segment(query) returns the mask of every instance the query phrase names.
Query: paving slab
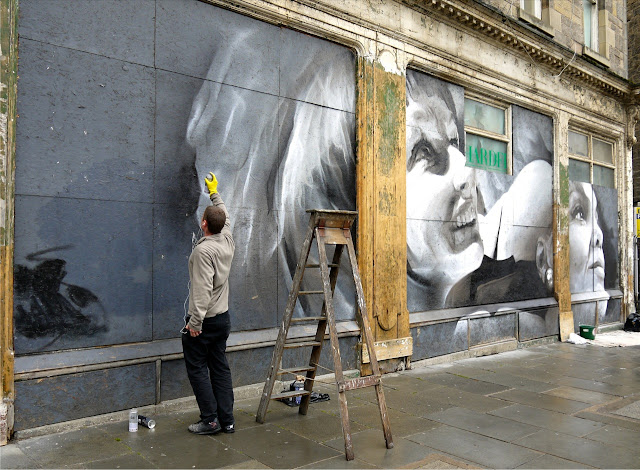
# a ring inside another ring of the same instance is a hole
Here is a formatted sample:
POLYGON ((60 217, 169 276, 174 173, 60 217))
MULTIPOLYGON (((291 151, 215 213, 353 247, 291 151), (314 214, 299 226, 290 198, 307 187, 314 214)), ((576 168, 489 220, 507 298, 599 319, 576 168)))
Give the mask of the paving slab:
POLYGON ((623 386, 604 382, 592 379, 581 379, 573 377, 569 377, 557 376, 555 383, 562 386, 566 386, 599 392, 611 395, 623 397, 632 395, 638 391, 636 387, 630 386, 623 386))
POLYGON ((506 373, 502 370, 495 371, 477 370, 471 367, 466 367, 463 369, 454 369, 458 374, 478 380, 500 385, 511 388, 521 389, 536 392, 542 392, 554 387, 546 382, 534 380, 521 376, 514 375, 506 373))
POLYGON ((477 464, 482 467, 495 468, 515 468, 537 457, 539 453, 523 447, 450 426, 445 425, 430 431, 409 436, 405 438, 477 464))
POLYGON ((640 422, 608 414, 599 413, 587 410, 574 414, 574 416, 610 425, 612 425, 635 431, 640 431, 640 422))
POLYGON ((632 403, 621 408, 614 412, 616 414, 627 417, 640 420, 640 400, 639 400, 632 403))
POLYGON ((480 413, 460 408, 452 408, 445 411, 428 415, 428 419, 493 438, 508 442, 516 440, 539 431, 539 427, 515 421, 498 416, 480 413))
POLYGON ((571 461, 546 454, 544 454, 516 468, 519 469, 574 469, 595 468, 581 463, 571 461))
POLYGON ((228 448, 233 449, 271 468, 294 468, 307 465, 339 455, 339 452, 318 442, 299 436, 291 432, 271 424, 265 424, 258 427, 237 430, 234 434, 218 434, 213 438, 228 448))
POLYGON ((543 392, 546 394, 591 404, 602 404, 611 402, 618 399, 618 396, 574 387, 564 386, 554 388, 543 392))
POLYGON ((548 410, 571 414, 589 407, 589 404, 554 396, 521 390, 510 390, 498 393, 491 396, 509 401, 528 405, 548 410))
MULTIPOLYGON (((411 414, 401 412, 393 409, 388 409, 388 413, 392 435, 401 437, 425 430, 439 425, 440 424, 411 414)), ((349 409, 349 420, 371 429, 382 431, 381 419, 378 407, 374 404, 368 404, 370 405, 349 409)))
POLYGON ((39 464, 31 459, 16 445, 10 445, 12 444, 0 447, 0 468, 7 469, 23 469, 42 468, 39 464))
POLYGON ((515 404, 508 407, 503 408, 490 412, 490 414, 523 423, 554 431, 560 432, 580 437, 584 436, 607 426, 602 423, 547 410, 520 404, 515 404))
POLYGON ((635 431, 616 426, 608 425, 586 436, 586 438, 617 446, 626 447, 634 450, 638 450, 638 443, 640 443, 640 431, 635 431))
POLYGON ((131 451, 116 439, 109 436, 99 428, 93 427, 44 436, 18 442, 18 446, 21 451, 42 468, 59 468, 70 465, 127 454, 131 451))
POLYGON ((87 462, 70 466, 70 468, 84 469, 82 468, 93 469, 146 469, 159 468, 141 456, 134 453, 131 453, 120 456, 99 460, 87 462))
POLYGON ((381 468, 354 457, 354 460, 348 461, 341 455, 300 467, 300 469, 372 469, 381 468))
POLYGON ((437 398, 443 401, 450 405, 480 412, 486 412, 501 408, 510 405, 510 402, 489 396, 489 397, 460 390, 444 386, 437 398))
MULTIPOLYGON (((320 413, 307 419, 303 416, 296 413, 287 420, 283 420, 279 421, 278 426, 302 437, 321 442, 343 437, 342 421, 339 415, 333 415, 329 413, 320 413)), ((351 422, 351 432, 360 432, 367 427, 355 422, 351 422)), ((378 416, 378 424, 380 420, 378 408, 374 406, 378 416)))
MULTIPOLYGON (((403 438, 393 438, 394 446, 392 449, 387 449, 385 443, 384 438, 380 432, 370 429, 358 433, 352 434, 352 440, 355 456, 358 459, 381 468, 403 468, 410 467, 414 464, 423 460, 430 454, 434 453, 434 449, 403 438)), ((342 439, 326 442, 327 445, 344 452, 344 441, 342 439)))
POLYGON ((468 378, 448 373, 444 373, 440 374, 435 374, 428 377, 425 380, 429 382, 477 394, 486 395, 506 390, 510 387, 505 386, 468 378))
POLYGON ((640 452, 627 449, 623 447, 607 445, 601 442, 560 433, 556 433, 544 431, 539 432, 515 442, 519 445, 561 458, 600 468, 637 468, 640 461, 640 452))

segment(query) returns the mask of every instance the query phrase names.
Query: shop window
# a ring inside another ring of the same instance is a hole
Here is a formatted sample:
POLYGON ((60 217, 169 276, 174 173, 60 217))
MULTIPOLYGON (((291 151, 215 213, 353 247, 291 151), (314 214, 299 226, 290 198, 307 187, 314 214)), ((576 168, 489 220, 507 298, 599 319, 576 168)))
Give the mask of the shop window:
POLYGON ((572 181, 588 183, 611 188, 615 188, 615 164, 613 156, 614 152, 613 144, 588 134, 569 130, 569 179, 572 181))
POLYGON ((464 112, 465 120, 466 150, 466 166, 508 174, 512 172, 511 155, 511 143, 510 108, 488 103, 475 98, 465 98, 464 112))

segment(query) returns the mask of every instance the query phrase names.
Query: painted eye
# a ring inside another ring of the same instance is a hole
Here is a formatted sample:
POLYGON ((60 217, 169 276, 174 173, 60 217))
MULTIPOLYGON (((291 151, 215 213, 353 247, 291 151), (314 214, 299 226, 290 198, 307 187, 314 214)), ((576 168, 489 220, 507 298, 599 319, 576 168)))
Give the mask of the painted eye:
POLYGON ((573 219, 581 221, 585 221, 585 213, 583 208, 582 205, 578 204, 573 209, 571 215, 573 219))
POLYGON ((448 168, 448 152, 438 152, 431 143, 425 140, 421 140, 412 149, 411 161, 413 165, 421 163, 423 171, 439 175, 444 175, 448 168))

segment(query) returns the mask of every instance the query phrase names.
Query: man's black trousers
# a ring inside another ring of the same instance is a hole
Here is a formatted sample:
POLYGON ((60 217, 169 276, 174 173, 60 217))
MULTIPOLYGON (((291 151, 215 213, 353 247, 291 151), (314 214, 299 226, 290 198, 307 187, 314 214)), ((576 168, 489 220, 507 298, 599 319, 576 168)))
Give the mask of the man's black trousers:
POLYGON ((231 329, 229 312, 225 312, 209 318, 205 318, 202 327, 202 333, 196 337, 192 337, 188 334, 182 334, 182 342, 185 362, 188 376, 199 407, 201 420, 208 423, 217 417, 223 427, 234 423, 233 412, 234 399, 231 374, 225 353, 227 340, 231 329))

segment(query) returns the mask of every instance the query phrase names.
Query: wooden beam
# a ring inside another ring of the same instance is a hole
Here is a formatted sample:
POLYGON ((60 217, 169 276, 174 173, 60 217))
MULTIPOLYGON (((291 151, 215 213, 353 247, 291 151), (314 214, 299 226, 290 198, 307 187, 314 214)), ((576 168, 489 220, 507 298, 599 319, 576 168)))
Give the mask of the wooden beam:
POLYGON ((14 370, 13 327, 13 263, 14 229, 15 179, 15 135, 17 83, 17 34, 18 0, 0 0, 0 50, 2 54, 0 58, 0 279, 0 437, 0 445, 5 445, 13 432, 14 370))
MULTIPOLYGON (((370 322, 375 341, 393 340, 410 336, 409 319, 406 302, 406 89, 405 74, 390 71, 381 64, 378 58, 368 57, 358 57, 357 104, 357 206, 360 215, 358 221, 358 258, 363 288, 370 322)), ((364 366, 361 372, 365 375, 371 372, 364 366)))

